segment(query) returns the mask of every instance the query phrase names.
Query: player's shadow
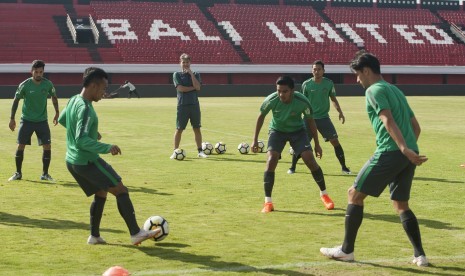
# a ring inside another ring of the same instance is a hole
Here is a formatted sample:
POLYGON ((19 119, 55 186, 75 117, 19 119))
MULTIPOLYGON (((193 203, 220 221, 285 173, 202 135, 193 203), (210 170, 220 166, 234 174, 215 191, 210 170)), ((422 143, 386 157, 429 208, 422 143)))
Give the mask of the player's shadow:
POLYGON ((417 179, 417 181, 436 182, 446 183, 461 184, 465 184, 465 181, 455 180, 446 179, 442 178, 438 178, 420 177, 414 177, 414 183, 417 179))
MULTIPOLYGON (((223 155, 217 157, 215 156, 211 156, 211 155, 205 160, 215 161, 215 162, 219 161, 228 162, 240 162, 257 163, 263 163, 263 165, 266 161, 265 159, 261 160, 255 160, 243 158, 236 158, 226 157, 224 153, 223 155)), ((233 156, 232 154, 231 156, 233 156)))
POLYGON ((459 275, 465 275, 465 268, 455 267, 436 266, 430 262, 428 267, 423 268, 405 267, 397 265, 387 265, 376 263, 371 262, 354 262, 360 264, 369 265, 378 268, 384 268, 389 269, 396 270, 409 273, 409 274, 428 275, 454 276, 459 275), (445 272, 438 272, 437 269, 441 269, 444 271, 448 271, 451 273, 445 272))
MULTIPOLYGON (((426 227, 434 229, 459 230, 463 229, 462 227, 452 226, 449 222, 445 222, 424 218, 420 218, 422 219, 418 219, 419 224, 426 227)), ((400 219, 398 215, 394 214, 373 214, 364 212, 363 218, 366 219, 383 221, 395 223, 400 223, 400 219)), ((335 213, 331 214, 325 213, 308 213, 312 215, 329 216, 340 216, 342 220, 344 216, 345 210, 341 208, 337 209, 336 208, 333 210, 339 210, 344 211, 343 213, 335 213)))
MULTIPOLYGON (((79 229, 81 230, 88 229, 89 225, 88 223, 83 223, 67 220, 51 218, 41 219, 34 218, 30 218, 25 216, 6 213, 4 212, 0 212, 0 225, 4 225, 25 228, 56 229, 79 229)), ((105 232, 119 233, 123 233, 125 231, 102 228, 101 230, 105 232)))
MULTIPOLYGON (((216 256, 192 254, 193 253, 180 252, 178 248, 184 248, 189 247, 189 245, 176 243, 158 243, 153 247, 148 247, 142 246, 136 248, 150 256, 166 260, 178 261, 185 263, 193 263, 199 265, 198 270, 203 270, 206 272, 211 271, 212 273, 216 272, 243 273, 263 273, 275 275, 282 275, 297 276, 312 275, 312 274, 276 268, 259 268, 237 262, 222 261, 216 256)), ((134 249, 134 246, 122 245, 123 246, 134 249)))

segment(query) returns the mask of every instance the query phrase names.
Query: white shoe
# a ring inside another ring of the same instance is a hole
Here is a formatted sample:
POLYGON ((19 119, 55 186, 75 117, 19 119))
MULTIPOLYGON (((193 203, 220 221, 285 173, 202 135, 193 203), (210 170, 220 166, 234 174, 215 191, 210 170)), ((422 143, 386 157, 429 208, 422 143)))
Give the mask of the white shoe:
POLYGON ((290 174, 294 174, 295 172, 296 171, 292 169, 288 169, 287 173, 290 174))
POLYGON ((427 256, 421 255, 417 257, 414 257, 412 263, 418 265, 416 266, 421 266, 425 267, 429 265, 429 263, 426 257, 427 256))
POLYGON ((201 150, 198 154, 198 157, 205 158, 207 158, 209 156, 207 155, 202 151, 201 150))
POLYGON ((351 175, 352 173, 349 168, 345 167, 343 167, 342 170, 342 174, 344 174, 351 175))
POLYGON ((8 181, 21 180, 22 176, 22 174, 17 172, 15 172, 8 180, 8 181))
POLYGON ((106 241, 101 237, 97 237, 90 235, 87 241, 87 244, 91 245, 102 244, 106 244, 106 241))
POLYGON ((176 154, 174 151, 170 157, 170 159, 176 159, 176 154))
POLYGON ((153 238, 160 232, 163 230, 160 228, 158 228, 153 230, 148 230, 140 229, 139 233, 136 234, 131 236, 131 243, 134 245, 138 245, 142 242, 148 239, 153 238))
POLYGON ((330 248, 320 248, 320 252, 325 256, 329 258, 338 260, 343 261, 354 261, 354 253, 348 253, 348 254, 342 251, 342 246, 336 246, 338 247, 330 248))
POLYGON ((42 180, 50 181, 54 182, 55 180, 47 173, 48 174, 44 174, 39 178, 42 180))

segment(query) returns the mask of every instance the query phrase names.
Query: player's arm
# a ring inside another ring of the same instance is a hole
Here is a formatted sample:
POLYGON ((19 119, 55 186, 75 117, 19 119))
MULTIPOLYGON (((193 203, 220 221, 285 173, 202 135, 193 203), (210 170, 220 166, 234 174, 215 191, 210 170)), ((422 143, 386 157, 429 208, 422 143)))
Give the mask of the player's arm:
POLYGON ((14 131, 16 127, 15 116, 16 112, 18 108, 20 99, 16 97, 15 97, 12 105, 10 118, 9 127, 11 131, 14 131))
POLYGON ((411 119, 411 121, 412 127, 416 137, 416 138, 418 142, 419 135, 420 137, 421 129, 419 123, 414 115, 411 119))
POLYGON ((321 159, 322 155, 322 149, 319 142, 317 127, 314 119, 312 118, 305 118, 304 122, 305 121, 307 128, 312 136, 313 137, 314 145, 315 156, 321 159))
POLYGON ((330 98, 333 104, 334 108, 338 111, 339 115, 339 119, 342 123, 343 125, 345 122, 345 117, 342 110, 336 97, 337 96, 330 96, 330 98))
POLYGON ((193 87, 196 91, 200 91, 201 87, 201 83, 200 82, 197 78, 195 74, 189 69, 189 71, 188 71, 191 77, 193 85, 193 87))
POLYGON ((396 143, 400 150, 412 163, 416 165, 420 165, 428 160, 426 156, 419 155, 415 152, 407 147, 405 140, 401 132, 394 119, 390 110, 388 109, 384 109, 379 112, 378 116, 383 123, 386 129, 392 138, 396 143))
POLYGON ((257 119, 256 124, 253 140, 253 142, 251 146, 252 150, 254 153, 258 152, 258 137, 264 122, 265 116, 265 115, 260 113, 257 119))
POLYGON ((54 117, 53 122, 55 126, 58 124, 59 112, 58 100, 57 96, 51 96, 52 101, 54 108, 55 112, 55 116, 54 117))
POLYGON ((83 150, 90 152, 103 154, 112 153, 113 155, 122 152, 118 149, 112 149, 114 145, 103 143, 95 139, 90 137, 89 133, 89 129, 88 125, 92 125, 92 120, 96 119, 87 115, 86 108, 83 106, 77 109, 77 113, 75 141, 76 147, 83 150))

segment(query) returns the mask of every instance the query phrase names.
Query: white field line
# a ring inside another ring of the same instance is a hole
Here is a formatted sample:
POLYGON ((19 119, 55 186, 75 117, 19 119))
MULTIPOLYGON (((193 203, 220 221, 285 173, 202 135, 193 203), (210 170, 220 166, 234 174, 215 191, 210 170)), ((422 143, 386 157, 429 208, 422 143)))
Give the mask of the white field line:
MULTIPOLYGON (((250 272, 271 269, 289 269, 305 267, 313 267, 336 266, 334 265, 345 266, 349 265, 352 263, 330 260, 325 261, 292 263, 277 265, 255 266, 243 266, 220 268, 198 268, 179 270, 151 270, 135 272, 132 275, 136 276, 141 275, 184 275, 208 273, 209 274, 227 272, 250 272)), ((407 258, 394 258, 392 259, 357 260, 354 264, 365 264, 369 265, 374 263, 378 264, 389 263, 408 264, 411 260, 407 258)), ((457 255, 455 256, 429 256, 427 257, 433 265, 435 260, 465 260, 465 255, 457 255)))

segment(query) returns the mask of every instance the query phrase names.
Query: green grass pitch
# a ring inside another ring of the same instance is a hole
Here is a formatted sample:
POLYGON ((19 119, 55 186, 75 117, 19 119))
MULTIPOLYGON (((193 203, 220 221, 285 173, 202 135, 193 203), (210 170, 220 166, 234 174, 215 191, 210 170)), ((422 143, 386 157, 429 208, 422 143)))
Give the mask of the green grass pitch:
MULTIPOLYGON (((417 169, 410 205, 419 220, 425 249, 432 265, 424 269, 410 264, 413 252, 386 191, 378 199, 370 198, 366 200, 364 220, 357 238, 354 263, 345 263, 329 260, 320 255, 318 248, 342 244, 347 192, 356 175, 342 175, 331 145, 322 141, 323 157, 319 162, 324 172, 329 193, 335 203, 335 210, 326 211, 320 200, 316 184, 301 160, 294 175, 286 174, 291 158, 286 148, 277 169, 273 197, 276 211, 269 214, 260 213, 263 202, 263 176, 266 154, 239 155, 237 144, 251 141, 262 98, 201 98, 203 140, 214 144, 220 140, 227 144, 227 153, 223 155, 212 154, 208 159, 197 158, 192 129, 187 128, 180 143, 188 155, 184 161, 170 160, 175 123, 176 102, 174 98, 110 99, 93 104, 99 116, 99 128, 105 142, 120 145, 122 156, 101 155, 123 178, 123 183, 128 186, 140 226, 151 215, 161 215, 170 222, 171 233, 160 244, 148 240, 138 247, 130 245, 128 230, 118 212, 114 197, 109 194, 101 226, 101 234, 110 244, 102 246, 87 246, 90 198, 86 198, 65 167, 65 132, 62 126, 52 126, 52 158, 50 173, 57 183, 40 182, 42 150, 34 136, 32 146, 26 147, 23 169, 23 180, 15 182, 6 181, 15 170, 14 159, 17 132, 7 129, 12 100, 0 100, 0 109, 4 122, 0 137, 0 234, 1 240, 0 275, 100 275, 110 266, 121 265, 136 275, 432 275, 465 275, 465 207, 465 169, 458 166, 465 162, 464 138, 465 97, 408 97, 422 128, 419 144, 421 152, 429 157, 429 161, 417 169)), ((348 166, 356 173, 375 150, 374 135, 366 115, 363 97, 338 97, 347 120, 344 125, 339 123, 333 108, 331 114, 345 152, 348 166)), ((270 113, 259 138, 266 141, 270 113)), ((59 99, 61 110, 68 99, 59 99)), ((54 111, 49 100, 49 119, 54 111)), ((16 116, 19 125, 19 109, 16 116)))

